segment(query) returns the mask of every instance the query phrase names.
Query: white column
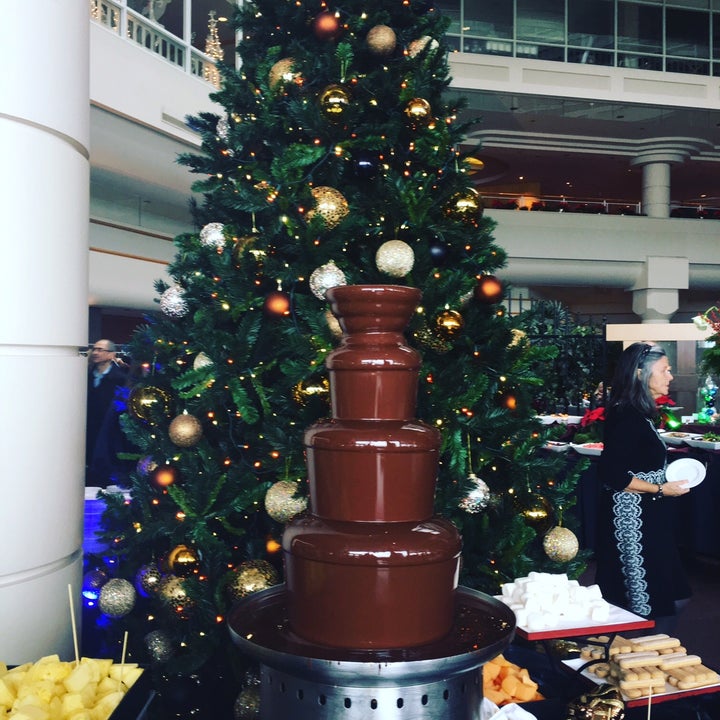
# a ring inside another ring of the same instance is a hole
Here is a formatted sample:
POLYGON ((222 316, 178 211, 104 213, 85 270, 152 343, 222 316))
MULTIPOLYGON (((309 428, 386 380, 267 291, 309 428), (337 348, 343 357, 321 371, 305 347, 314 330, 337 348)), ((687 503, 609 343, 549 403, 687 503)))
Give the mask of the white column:
POLYGON ((633 311, 641 317, 643 323, 668 323, 672 315, 679 309, 679 289, 687 289, 689 284, 689 259, 684 257, 648 256, 645 261, 643 268, 633 288, 633 311))
POLYGON ((89 199, 89 9, 88 0, 4 0, 0 5, 0 56, 4 70, 0 76, 0 197, 2 225, 0 260, 0 549, 0 660, 14 665, 55 652, 70 660, 74 655, 68 586, 72 588, 78 623, 82 560, 84 473, 85 360, 77 351, 87 340, 87 274, 89 199))
POLYGON ((631 162, 631 166, 642 166, 643 171, 642 184, 642 212, 649 217, 662 218, 669 218, 670 211, 671 189, 671 168, 672 164, 684 162, 694 150, 691 143, 670 140, 666 141, 649 141, 646 146, 631 162))

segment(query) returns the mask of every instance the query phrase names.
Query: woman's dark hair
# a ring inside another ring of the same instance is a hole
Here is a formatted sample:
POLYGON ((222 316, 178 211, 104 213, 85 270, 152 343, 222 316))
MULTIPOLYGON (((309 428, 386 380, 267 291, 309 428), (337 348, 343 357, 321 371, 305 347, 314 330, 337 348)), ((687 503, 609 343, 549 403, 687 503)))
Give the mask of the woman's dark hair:
POLYGON ((661 346, 649 343, 633 343, 624 350, 619 359, 612 382, 609 406, 616 406, 624 405, 634 407, 647 417, 657 416, 658 410, 648 387, 650 373, 654 363, 667 354, 661 346))

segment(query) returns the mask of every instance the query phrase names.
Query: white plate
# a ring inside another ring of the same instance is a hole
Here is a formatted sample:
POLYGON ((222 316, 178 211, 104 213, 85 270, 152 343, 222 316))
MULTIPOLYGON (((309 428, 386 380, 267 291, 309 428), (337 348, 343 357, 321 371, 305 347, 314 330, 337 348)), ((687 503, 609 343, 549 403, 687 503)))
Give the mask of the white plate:
POLYGON ((685 443, 691 446, 699 449, 710 450, 720 450, 720 442, 714 441, 704 440, 699 436, 696 435, 691 437, 684 440, 685 443))
POLYGON ((582 419, 582 416, 570 415, 559 413, 544 415, 538 415, 537 418, 542 424, 551 424, 555 423, 562 424, 568 424, 572 425, 579 424, 582 419))
POLYGON ((695 434, 671 431, 667 431, 659 433, 665 443, 670 445, 679 446, 691 439, 699 437, 695 434))
POLYGON ((673 462, 667 466, 666 473, 666 478, 668 482, 673 482, 683 480, 688 480, 686 487, 691 488, 700 484, 704 479, 706 472, 705 466, 697 460, 690 458, 683 458, 673 462))
POLYGON ((569 443, 556 441, 547 441, 545 445, 543 446, 545 450, 556 452, 565 452, 569 449, 570 445, 569 443))
POLYGON ((571 448, 580 454, 591 456, 598 456, 602 453, 603 447, 592 447, 598 443, 575 444, 571 443, 571 448))

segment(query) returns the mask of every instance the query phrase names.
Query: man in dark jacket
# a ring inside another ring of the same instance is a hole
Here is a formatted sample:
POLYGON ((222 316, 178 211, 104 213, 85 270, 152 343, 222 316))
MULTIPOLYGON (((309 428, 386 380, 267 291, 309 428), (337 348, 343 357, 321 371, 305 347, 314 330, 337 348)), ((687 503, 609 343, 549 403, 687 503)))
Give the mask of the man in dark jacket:
POLYGON ((101 428, 119 387, 124 385, 126 378, 126 371, 119 366, 116 355, 116 346, 112 341, 105 339, 97 340, 91 347, 88 377, 86 428, 86 485, 104 485, 108 482, 106 478, 95 477, 93 470, 95 452, 101 428))

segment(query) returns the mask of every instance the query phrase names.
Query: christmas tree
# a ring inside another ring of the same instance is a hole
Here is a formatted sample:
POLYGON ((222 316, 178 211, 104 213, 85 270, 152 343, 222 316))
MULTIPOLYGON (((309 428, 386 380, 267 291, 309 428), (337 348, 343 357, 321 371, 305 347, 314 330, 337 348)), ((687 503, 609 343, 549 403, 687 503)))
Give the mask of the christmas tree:
POLYGON ((282 581, 281 537, 284 523, 308 506, 303 431, 330 411, 324 361, 342 334, 323 293, 340 284, 398 284, 419 287, 424 295, 405 337, 423 356, 417 417, 442 431, 436 510, 456 523, 464 538, 461 584, 494 594, 503 583, 533 570, 580 574, 583 554, 576 554, 572 512, 575 474, 565 472, 565 457, 541 451, 548 433, 534 417, 533 400, 544 380, 537 373, 555 350, 534 345, 502 304, 507 290, 494 274, 507 259, 492 237, 493 223, 485 216, 463 140, 474 118, 462 119, 462 100, 447 100, 450 78, 444 34, 449 23, 428 0, 349 0, 336 12, 319 0, 258 0, 239 7, 234 21, 240 33, 241 70, 221 65, 222 83, 212 97, 225 112, 187 119, 202 135, 202 151, 179 158, 197 177, 194 210, 198 231, 176 237, 177 255, 168 270, 173 284, 157 281, 159 312, 137 331, 131 346, 135 377, 120 422, 133 449, 125 494, 106 492, 105 537, 111 549, 89 576, 102 572, 113 579, 99 586, 98 621, 117 636, 127 628, 135 656, 187 672, 232 647, 224 617, 237 599, 282 581))

